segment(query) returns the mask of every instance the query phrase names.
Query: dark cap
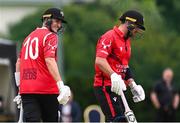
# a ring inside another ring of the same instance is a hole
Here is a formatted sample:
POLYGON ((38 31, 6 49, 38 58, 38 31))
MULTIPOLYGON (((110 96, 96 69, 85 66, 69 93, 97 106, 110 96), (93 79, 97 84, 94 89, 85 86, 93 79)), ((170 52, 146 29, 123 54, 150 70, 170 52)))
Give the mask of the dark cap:
POLYGON ((51 18, 58 19, 62 21, 62 23, 66 23, 68 22, 64 20, 64 15, 63 11, 59 10, 61 9, 55 8, 51 8, 47 10, 46 10, 43 15, 42 18, 42 19, 47 18, 51 18))
POLYGON ((119 19, 120 20, 123 22, 128 21, 130 21, 136 24, 140 29, 145 30, 144 23, 144 19, 142 14, 134 10, 131 10, 127 11, 124 13, 123 14, 119 19))

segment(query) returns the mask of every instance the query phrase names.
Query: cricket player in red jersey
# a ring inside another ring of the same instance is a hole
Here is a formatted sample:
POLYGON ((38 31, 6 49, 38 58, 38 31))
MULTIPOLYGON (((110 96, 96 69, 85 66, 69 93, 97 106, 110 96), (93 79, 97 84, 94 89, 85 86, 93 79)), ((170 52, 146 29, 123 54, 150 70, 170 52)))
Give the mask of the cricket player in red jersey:
POLYGON ((130 10, 126 12, 119 18, 121 22, 120 26, 116 26, 101 36, 97 43, 96 50, 95 70, 94 85, 94 89, 95 95, 97 99, 106 118, 107 123, 108 122, 112 122, 125 121, 124 112, 124 107, 122 104, 121 97, 120 97, 122 90, 125 91, 127 86, 125 85, 130 86, 133 97, 134 102, 139 102, 144 100, 145 98, 145 94, 143 89, 141 85, 137 85, 133 78, 131 71, 128 64, 130 59, 131 53, 131 43, 130 38, 135 36, 137 32, 138 33, 142 33, 145 29, 143 16, 138 12, 134 10, 130 10))
POLYGON ((21 98, 22 100, 23 114, 23 118, 24 122, 41 122, 39 121, 48 122, 58 122, 58 107, 59 103, 62 104, 66 104, 69 99, 70 95, 70 89, 68 86, 64 85, 58 70, 57 62, 57 57, 58 37, 57 33, 62 27, 62 23, 66 23, 63 12, 59 9, 55 8, 51 8, 46 10, 42 17, 43 25, 41 28, 37 28, 26 37, 22 45, 19 58, 17 60, 16 67, 16 71, 15 75, 16 83, 20 90, 19 91, 20 95, 17 96, 14 100, 17 104, 21 105, 21 98))

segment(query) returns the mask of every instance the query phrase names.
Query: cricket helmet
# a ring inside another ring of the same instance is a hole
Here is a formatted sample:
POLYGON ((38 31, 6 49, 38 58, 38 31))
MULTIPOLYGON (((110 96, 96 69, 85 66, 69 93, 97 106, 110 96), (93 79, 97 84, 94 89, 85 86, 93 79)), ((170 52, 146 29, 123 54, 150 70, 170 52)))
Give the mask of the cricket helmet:
POLYGON ((144 23, 144 19, 142 14, 137 11, 133 10, 130 10, 126 11, 126 12, 121 15, 123 16, 120 16, 119 20, 123 22, 128 21, 132 22, 138 26, 138 28, 143 29, 141 30, 145 30, 144 23))
POLYGON ((64 15, 63 11, 57 8, 50 8, 46 10, 42 16, 42 20, 46 19, 44 18, 49 18, 58 19, 62 21, 62 23, 66 23, 68 22, 64 20, 64 15))

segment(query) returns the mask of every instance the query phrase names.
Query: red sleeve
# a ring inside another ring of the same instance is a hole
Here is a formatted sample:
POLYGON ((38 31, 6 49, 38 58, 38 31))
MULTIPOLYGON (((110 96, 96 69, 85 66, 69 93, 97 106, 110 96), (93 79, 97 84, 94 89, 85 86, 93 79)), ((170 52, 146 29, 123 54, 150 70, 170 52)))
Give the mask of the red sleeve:
POLYGON ((44 49, 44 56, 45 58, 49 57, 56 58, 56 55, 58 43, 58 39, 56 35, 52 35, 48 36, 45 42, 44 49))
POLYGON ((102 36, 98 41, 96 48, 96 57, 100 57, 105 58, 111 53, 112 45, 112 39, 109 37, 102 36))

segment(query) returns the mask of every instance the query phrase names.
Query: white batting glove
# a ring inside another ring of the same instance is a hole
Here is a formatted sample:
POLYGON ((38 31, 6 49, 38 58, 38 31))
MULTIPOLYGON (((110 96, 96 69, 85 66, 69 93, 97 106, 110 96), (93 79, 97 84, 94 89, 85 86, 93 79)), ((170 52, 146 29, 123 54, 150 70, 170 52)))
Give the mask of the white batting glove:
POLYGON ((19 87, 20 83, 20 72, 16 72, 14 73, 15 77, 16 86, 19 87))
POLYGON ((137 85, 134 81, 132 82, 131 82, 129 86, 130 86, 132 94, 133 94, 133 101, 136 103, 144 100, 145 98, 145 94, 144 90, 141 85, 137 85))
POLYGON ((59 96, 57 98, 59 103, 64 105, 65 104, 69 101, 71 94, 70 88, 68 86, 64 85, 63 81, 58 81, 57 84, 58 88, 60 92, 59 96))
POLYGON ((119 95, 121 95, 122 90, 125 91, 126 90, 126 86, 124 82, 121 77, 121 75, 116 74, 118 73, 113 73, 113 75, 112 73, 110 77, 111 79, 111 91, 119 95))
POLYGON ((14 101, 17 105, 17 108, 20 109, 21 108, 22 100, 20 95, 19 94, 13 99, 13 103, 14 101))
MULTIPOLYGON (((13 103, 14 101, 17 105, 17 108, 20 109, 22 104, 22 100, 20 94, 19 94, 13 99, 13 103)), ((20 72, 16 72, 14 73, 15 77, 16 86, 19 87, 20 83, 20 72)))

